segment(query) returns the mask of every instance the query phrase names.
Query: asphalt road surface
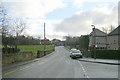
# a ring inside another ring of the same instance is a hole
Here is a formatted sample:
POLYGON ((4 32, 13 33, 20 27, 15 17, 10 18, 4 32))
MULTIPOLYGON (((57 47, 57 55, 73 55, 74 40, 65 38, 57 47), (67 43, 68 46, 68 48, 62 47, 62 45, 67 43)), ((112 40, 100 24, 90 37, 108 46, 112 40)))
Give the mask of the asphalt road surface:
POLYGON ((5 72, 3 72, 3 78, 118 78, 118 66, 116 65, 99 64, 97 63, 83 62, 76 60, 70 58, 69 55, 70 55, 69 51, 68 51, 62 46, 58 46, 60 47, 56 47, 55 52, 52 53, 44 57, 39 59, 38 61, 24 65, 8 70, 5 72))

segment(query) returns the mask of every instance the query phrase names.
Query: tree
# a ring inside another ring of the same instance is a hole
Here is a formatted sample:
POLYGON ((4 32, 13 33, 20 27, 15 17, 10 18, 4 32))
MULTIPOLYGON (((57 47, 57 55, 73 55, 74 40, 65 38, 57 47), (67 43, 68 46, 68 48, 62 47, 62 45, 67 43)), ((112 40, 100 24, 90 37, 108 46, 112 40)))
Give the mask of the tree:
POLYGON ((79 40, 79 47, 82 53, 85 57, 88 57, 88 53, 89 41, 89 36, 88 35, 84 35, 80 37, 79 40))
POLYGON ((112 32, 115 28, 115 26, 114 28, 111 24, 109 27, 102 27, 103 32, 108 33, 112 32))
POLYGON ((16 35, 15 44, 15 48, 17 48, 17 44, 19 43, 17 38, 22 34, 26 27, 26 23, 20 18, 17 18, 13 20, 13 31, 14 31, 16 35))
POLYGON ((109 28, 109 32, 111 32, 116 28, 114 26, 110 25, 109 28))
POLYGON ((89 43, 89 36, 87 35, 83 35, 85 36, 81 36, 79 39, 79 44, 80 48, 84 48, 88 49, 89 43))
POLYGON ((102 27, 103 32, 108 33, 108 28, 106 27, 102 27))
POLYGON ((66 38, 65 43, 67 45, 71 45, 71 41, 72 37, 70 36, 64 36, 65 40, 66 38))
POLYGON ((10 20, 8 14, 6 10, 2 4, 0 4, 0 35, 2 35, 2 43, 5 48, 7 48, 7 46, 9 42, 10 41, 6 39, 9 39, 7 38, 9 34, 9 24, 10 20))
POLYGON ((21 35, 26 28, 26 24, 21 18, 17 18, 13 20, 13 31, 15 32, 16 36, 17 37, 21 35))
POLYGON ((7 36, 8 34, 9 21, 10 21, 8 14, 6 10, 2 5, 1 3, 0 5, 0 32, 2 35, 3 36, 7 36))
POLYGON ((74 47, 78 48, 79 46, 79 37, 75 36, 73 37, 69 36, 65 36, 66 38, 66 42, 65 40, 66 45, 70 46, 71 48, 74 47))

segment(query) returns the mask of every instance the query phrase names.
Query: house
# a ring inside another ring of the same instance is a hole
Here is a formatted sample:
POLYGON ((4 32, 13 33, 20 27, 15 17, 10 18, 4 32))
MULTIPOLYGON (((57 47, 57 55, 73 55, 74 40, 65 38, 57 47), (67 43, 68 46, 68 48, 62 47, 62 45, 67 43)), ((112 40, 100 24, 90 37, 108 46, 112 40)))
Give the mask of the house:
POLYGON ((54 44, 56 46, 62 46, 66 43, 65 42, 58 39, 54 39, 52 40, 52 44, 54 44))
POLYGON ((51 44, 51 41, 50 40, 45 38, 46 39, 42 39, 40 43, 43 45, 43 44, 47 45, 51 44))
POLYGON ((93 28, 93 31, 90 33, 89 38, 89 47, 92 48, 96 47, 98 49, 106 49, 106 45, 107 39, 106 40, 107 37, 106 36, 107 34, 96 28, 93 28))
POLYGON ((109 50, 120 50, 120 25, 110 33, 107 35, 107 45, 108 43, 107 48, 109 50))

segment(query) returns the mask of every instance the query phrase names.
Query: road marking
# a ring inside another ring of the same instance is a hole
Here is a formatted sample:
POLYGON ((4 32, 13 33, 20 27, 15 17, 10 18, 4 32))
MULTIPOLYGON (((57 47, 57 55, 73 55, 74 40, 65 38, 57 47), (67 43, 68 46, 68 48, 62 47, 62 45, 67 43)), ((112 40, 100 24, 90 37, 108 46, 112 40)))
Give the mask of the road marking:
POLYGON ((91 78, 87 75, 87 73, 81 62, 79 62, 81 66, 84 73, 84 77, 85 75, 87 78, 91 78))
POLYGON ((37 64, 39 65, 44 64, 46 62, 41 62, 39 63, 37 64))
POLYGON ((14 71, 9 71, 9 72, 2 74, 5 76, 15 72, 17 70, 12 70, 14 71))
POLYGON ((7 72, 3 74, 5 76, 13 73, 17 71, 23 70, 29 68, 31 66, 26 66, 20 69, 17 69, 7 72))
POLYGON ((23 70, 29 68, 31 66, 26 66, 20 69, 18 70, 23 70))

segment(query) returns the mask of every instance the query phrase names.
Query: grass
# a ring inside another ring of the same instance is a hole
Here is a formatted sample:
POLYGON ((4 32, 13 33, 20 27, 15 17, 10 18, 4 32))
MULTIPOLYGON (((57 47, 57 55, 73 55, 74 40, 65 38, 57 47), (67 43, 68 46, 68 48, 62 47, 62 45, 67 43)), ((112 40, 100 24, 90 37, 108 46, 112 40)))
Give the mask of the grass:
POLYGON ((0 48, 1 50, 3 46, 0 44, 0 48))
MULTIPOLYGON (((30 51, 34 53, 37 53, 38 49, 40 51, 44 51, 44 46, 45 45, 19 45, 18 47, 22 53, 23 52, 29 51, 30 53, 30 51)), ((45 50, 47 51, 48 50, 52 50, 54 47, 51 45, 46 45, 45 47, 47 48, 45 50)))

